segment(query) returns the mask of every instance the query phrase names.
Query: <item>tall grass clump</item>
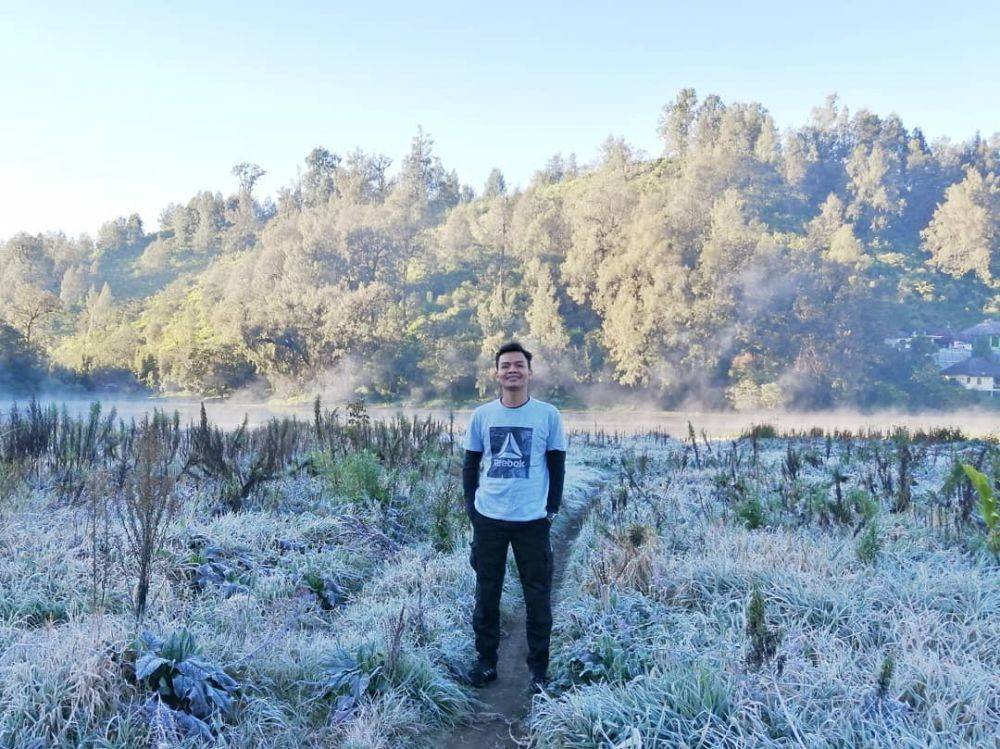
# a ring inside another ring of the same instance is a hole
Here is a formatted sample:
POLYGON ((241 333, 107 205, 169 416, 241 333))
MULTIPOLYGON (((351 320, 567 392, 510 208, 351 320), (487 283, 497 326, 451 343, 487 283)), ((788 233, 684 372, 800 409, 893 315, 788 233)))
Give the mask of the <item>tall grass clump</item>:
POLYGON ((731 727, 734 709, 730 696, 730 687, 720 673, 695 663, 665 668, 659 672, 642 676, 625 684, 597 684, 570 691, 557 700, 536 701, 533 708, 530 735, 531 746, 547 748, 599 749, 648 746, 708 748, 713 747, 735 748, 745 746, 731 727))
POLYGON ((66 748, 98 745, 97 737, 117 738, 118 730, 135 730, 134 722, 123 718, 134 712, 134 693, 121 657, 126 645, 119 637, 110 634, 110 627, 96 630, 88 623, 80 623, 46 629, 24 637, 0 656, 0 746, 21 749, 40 747, 66 748))
POLYGON ((395 693, 397 698, 412 702, 421 715, 433 725, 451 725, 470 713, 476 702, 472 695, 429 658, 427 653, 404 642, 401 636, 402 614, 398 625, 385 641, 380 643, 371 642, 363 643, 352 652, 339 648, 333 651, 324 662, 325 674, 324 694, 332 700, 333 721, 345 721, 353 717, 363 703, 389 693, 395 693))

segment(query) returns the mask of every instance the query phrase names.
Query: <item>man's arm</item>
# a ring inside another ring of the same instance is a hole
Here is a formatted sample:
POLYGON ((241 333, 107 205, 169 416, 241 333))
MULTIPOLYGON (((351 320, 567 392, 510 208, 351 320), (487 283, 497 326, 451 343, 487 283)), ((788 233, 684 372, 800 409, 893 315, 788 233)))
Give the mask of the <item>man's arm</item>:
POLYGON ((483 451, 466 450, 463 465, 462 478, 463 476, 463 490, 467 515, 471 518, 473 516, 475 496, 479 482, 480 462, 483 455, 483 451))
POLYGON ((549 476, 549 484, 546 508, 547 515, 557 513, 560 509, 564 487, 566 450, 548 450, 545 455, 549 476))

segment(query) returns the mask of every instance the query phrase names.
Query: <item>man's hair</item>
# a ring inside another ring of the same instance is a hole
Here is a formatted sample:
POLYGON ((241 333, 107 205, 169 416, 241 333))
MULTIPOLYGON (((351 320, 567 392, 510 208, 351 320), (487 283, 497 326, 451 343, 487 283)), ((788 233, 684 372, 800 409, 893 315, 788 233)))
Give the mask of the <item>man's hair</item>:
POLYGON ((519 352, 523 354, 527 361, 529 370, 531 367, 532 354, 527 350, 518 342, 514 341, 510 341, 500 346, 495 356, 495 366, 498 371, 499 367, 499 359, 502 354, 513 352, 519 352))

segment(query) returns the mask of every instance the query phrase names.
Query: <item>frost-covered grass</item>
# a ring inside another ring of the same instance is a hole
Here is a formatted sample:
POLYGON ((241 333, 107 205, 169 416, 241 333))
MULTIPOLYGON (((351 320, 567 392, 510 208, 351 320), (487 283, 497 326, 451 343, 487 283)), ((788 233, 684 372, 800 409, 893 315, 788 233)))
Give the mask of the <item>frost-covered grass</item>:
MULTIPOLYGON (((39 439, 22 450, 39 456, 10 464, 13 490, 0 501, 0 748, 198 746, 206 743, 185 727, 186 715, 156 701, 153 691, 137 677, 143 630, 163 638, 183 629, 193 637, 204 665, 221 668, 240 685, 229 709, 213 709, 204 722, 215 747, 370 747, 431 746, 441 730, 468 719, 480 705, 463 674, 474 655, 470 623, 475 575, 469 565, 469 531, 460 496, 458 454, 451 454, 446 440, 427 439, 419 451, 400 438, 400 426, 336 425, 328 413, 321 425, 324 439, 314 439, 312 427, 290 426, 283 465, 235 506, 233 490, 207 475, 180 475, 176 483, 177 509, 154 556, 147 608, 140 623, 134 618, 135 573, 113 502, 105 506, 90 488, 113 486, 116 466, 112 440, 88 470, 108 474, 95 484, 71 467, 76 448, 59 454, 39 439), (78 494, 64 491, 67 481, 83 490, 78 494)), ((595 453, 581 450, 574 460, 558 531, 584 508, 600 472, 584 465, 595 453)), ((267 436, 256 432, 224 459, 249 468, 267 436)), ((182 430, 172 471, 177 476, 193 438, 182 430)), ((508 619, 520 600, 515 573, 504 603, 508 619)), ((172 689, 186 689, 183 677, 172 689)))
POLYGON ((136 678, 142 630, 163 636, 183 628, 192 634, 205 664, 218 665, 240 685, 231 710, 215 709, 206 721, 216 746, 244 747, 375 746, 417 741, 469 713, 476 701, 451 673, 460 659, 462 598, 471 586, 455 459, 442 436, 447 428, 424 424, 369 425, 360 411, 345 425, 327 412, 315 425, 285 424, 246 435, 215 435, 209 425, 185 430, 165 419, 150 425, 168 457, 163 472, 175 477, 176 511, 155 550, 148 605, 141 623, 134 619, 135 572, 120 522, 116 476, 132 471, 127 448, 136 426, 89 430, 35 413, 23 431, 0 445, 6 491, 0 502, 0 747, 154 746, 195 745, 202 741, 184 728, 185 716, 156 705, 153 692, 136 678), (373 678, 348 706, 340 705, 332 680, 331 656, 346 649, 361 654, 373 678), (202 472, 182 471, 200 438, 217 462, 201 457, 202 472), (233 480, 249 485, 255 463, 264 467, 245 498, 234 502, 233 480), (414 596, 403 582, 408 579, 427 591, 414 596), (277 458, 269 465, 257 460, 270 449, 277 458))
POLYGON ((858 537, 872 520, 861 514, 837 513, 832 469, 841 467, 844 491, 872 486, 867 476, 894 448, 856 442, 849 461, 843 444, 832 444, 828 458, 822 440, 767 440, 758 445, 758 465, 738 453, 751 447, 718 442, 697 468, 690 447, 660 440, 635 440, 625 453, 647 457, 628 461, 619 487, 611 483, 578 539, 555 620, 552 694, 534 701, 530 722, 533 745, 548 747, 731 746, 826 746, 851 747, 996 746, 1000 709, 1000 568, 981 542, 982 530, 974 515, 964 525, 936 523, 933 508, 948 505, 941 493, 953 452, 970 461, 985 452, 985 465, 996 471, 994 447, 967 444, 939 446, 924 451, 913 467, 916 488, 911 506, 893 513, 894 495, 875 493, 880 548, 872 560, 857 553, 858 537), (766 523, 752 531, 736 508, 749 494, 768 507, 766 523), (794 478, 782 471, 790 445, 811 455, 794 478), (763 606, 763 619, 748 627, 755 589, 763 606), (781 490, 810 507, 794 506, 781 490))
MULTIPOLYGON (((575 435, 563 510, 553 531, 557 539, 586 518, 570 554, 556 611, 551 694, 533 702, 529 733, 535 745, 556 747, 671 746, 993 746, 1000 717, 1000 573, 966 486, 955 479, 957 463, 971 461, 996 481, 996 448, 986 443, 878 439, 766 438, 692 445, 654 437, 619 441, 575 435)), ((0 498, 0 748, 199 746, 136 677, 139 632, 190 631, 206 664, 220 667, 240 685, 230 711, 216 710, 206 719, 215 747, 431 747, 440 732, 473 716, 479 704, 461 674, 474 655, 470 622, 475 577, 469 566, 469 531, 459 497, 457 457, 435 438, 406 450, 386 431, 325 423, 289 431, 284 468, 258 484, 236 508, 210 477, 182 476, 176 485, 178 508, 154 557, 147 610, 141 623, 134 621, 134 569, 113 513, 95 524, 93 497, 66 492, 74 451, 11 463, 3 471, 10 491, 0 498)), ((503 601, 505 627, 512 627, 521 592, 512 564, 503 601)), ((257 434, 231 459, 248 461, 267 437, 257 434)), ((175 467, 185 463, 183 438, 175 467)), ((109 457, 93 470, 115 468, 109 457)))

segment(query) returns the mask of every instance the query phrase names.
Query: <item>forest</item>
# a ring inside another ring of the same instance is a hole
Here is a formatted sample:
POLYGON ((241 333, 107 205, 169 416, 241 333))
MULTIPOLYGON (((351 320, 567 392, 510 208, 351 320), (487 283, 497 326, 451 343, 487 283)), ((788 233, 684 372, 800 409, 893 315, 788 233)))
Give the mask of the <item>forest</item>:
POLYGON ((94 237, 20 233, 0 243, 0 392, 19 394, 51 387, 224 396, 246 391, 262 397, 334 392, 375 402, 466 402, 487 392, 497 343, 516 337, 537 354, 540 391, 560 404, 584 403, 594 391, 613 401, 638 397, 666 408, 695 403, 713 408, 944 408, 970 404, 977 397, 942 379, 922 342, 900 351, 883 342, 902 331, 968 327, 1000 313, 1000 134, 931 142, 896 116, 849 110, 831 95, 805 125, 781 131, 762 104, 730 102, 686 88, 663 107, 659 122, 662 153, 642 154, 621 138, 608 137, 594 161, 580 164, 574 154, 555 154, 523 188, 511 189, 496 168, 480 190, 467 185, 437 157, 432 137, 420 129, 398 164, 381 154, 316 147, 306 156, 299 178, 270 198, 254 192, 265 168, 249 161, 233 167, 234 191, 230 195, 203 190, 164 208, 154 232, 138 214, 106 221, 94 237))

